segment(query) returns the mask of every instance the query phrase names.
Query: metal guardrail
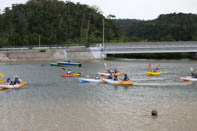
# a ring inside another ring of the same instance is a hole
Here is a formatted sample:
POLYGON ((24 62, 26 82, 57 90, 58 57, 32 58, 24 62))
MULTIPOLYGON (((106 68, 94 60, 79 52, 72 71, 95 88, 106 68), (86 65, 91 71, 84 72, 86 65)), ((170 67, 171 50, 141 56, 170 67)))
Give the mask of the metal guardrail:
MULTIPOLYGON (((11 46, 0 48, 0 51, 13 51, 28 50, 40 50, 55 49, 66 49, 73 48, 77 47, 77 48, 81 47, 85 47, 84 45, 78 44, 71 44, 67 45, 50 45, 34 46, 11 46)), ((91 44, 90 47, 100 47, 100 44, 91 44)))
POLYGON ((138 53, 161 53, 178 52, 197 52, 197 44, 191 44, 189 45, 138 45, 140 46, 134 45, 122 45, 124 46, 117 45, 111 46, 113 45, 107 46, 105 48, 104 53, 107 54, 121 54, 138 53))

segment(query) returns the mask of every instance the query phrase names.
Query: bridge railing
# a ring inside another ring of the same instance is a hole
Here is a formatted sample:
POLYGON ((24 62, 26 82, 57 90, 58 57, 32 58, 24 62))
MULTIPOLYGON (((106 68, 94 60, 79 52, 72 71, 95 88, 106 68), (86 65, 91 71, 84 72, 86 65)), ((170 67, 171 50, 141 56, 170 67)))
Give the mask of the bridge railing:
MULTIPOLYGON (((78 47, 76 48, 85 47, 85 45, 79 44, 65 44, 63 45, 39 45, 41 46, 36 45, 22 46, 7 46, 0 48, 0 51, 11 51, 26 50, 39 50, 54 49, 66 49, 73 48, 78 47)), ((100 47, 100 44, 90 44, 89 47, 100 47)))
POLYGON ((169 44, 165 45, 152 45, 154 44, 148 45, 143 44, 141 45, 131 44, 115 45, 106 45, 104 49, 104 53, 107 54, 117 54, 122 53, 120 54, 127 53, 155 53, 176 52, 197 52, 197 44, 193 44, 189 43, 191 44, 177 44, 173 45, 169 44))

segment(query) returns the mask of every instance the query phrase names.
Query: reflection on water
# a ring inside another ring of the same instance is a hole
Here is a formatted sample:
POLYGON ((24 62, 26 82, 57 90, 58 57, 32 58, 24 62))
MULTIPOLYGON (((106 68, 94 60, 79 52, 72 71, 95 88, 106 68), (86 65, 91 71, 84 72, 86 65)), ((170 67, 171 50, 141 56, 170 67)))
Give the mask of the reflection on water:
POLYGON ((108 67, 124 70, 129 75, 130 79, 135 81, 135 86, 118 86, 101 83, 79 83, 77 78, 61 78, 60 75, 66 72, 61 68, 49 66, 47 63, 18 63, 14 64, 2 63, 0 64, 1 72, 10 77, 16 74, 20 76, 24 81, 28 81, 30 83, 24 89, 8 90, 0 91, 0 115, 1 119, 0 124, 0 130, 7 130, 11 131, 22 130, 30 130, 34 131, 41 130, 53 130, 68 131, 72 130, 89 131, 122 131, 129 130, 140 131, 144 130, 149 131, 184 131, 188 130, 192 131, 196 131, 197 127, 197 83, 180 82, 179 77, 189 75, 190 73, 190 67, 197 69, 197 61, 187 61, 187 63, 182 61, 151 60, 151 66, 155 66, 159 63, 161 66, 162 75, 158 77, 147 77, 148 65, 149 61, 145 60, 116 60, 112 61, 100 61, 84 62, 82 68, 72 68, 75 72, 79 72, 90 75, 90 77, 95 77, 96 73, 94 72, 103 72, 105 69, 103 63, 107 63, 108 67), (154 109, 158 111, 158 117, 151 117, 151 111, 154 109))

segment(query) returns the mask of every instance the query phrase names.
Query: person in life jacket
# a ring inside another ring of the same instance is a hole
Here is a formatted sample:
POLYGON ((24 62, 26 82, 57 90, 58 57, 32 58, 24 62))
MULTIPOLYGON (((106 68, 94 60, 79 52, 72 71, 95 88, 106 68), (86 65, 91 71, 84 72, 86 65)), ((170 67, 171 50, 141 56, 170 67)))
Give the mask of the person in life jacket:
POLYGON ((119 72, 118 71, 115 67, 114 72, 115 74, 119 72))
POLYGON ((129 81, 129 78, 127 74, 124 74, 124 79, 122 80, 126 81, 129 81))
POLYGON ((192 76, 192 78, 197 78, 197 75, 193 70, 191 74, 192 76))
POLYGON ((116 75, 114 75, 114 81, 118 81, 118 76, 116 75))
POLYGON ((112 73, 110 71, 110 76, 109 74, 108 79, 112 79, 112 73))
POLYGON ((6 79, 6 84, 10 84, 11 81, 9 77, 6 79))
POLYGON ((72 63, 72 59, 70 59, 69 58, 68 63, 72 63))
POLYGON ((111 73, 111 70, 109 69, 107 69, 107 73, 111 73))
POLYGON ((19 79, 19 78, 16 74, 14 77, 13 84, 15 85, 16 84, 20 84, 21 83, 21 79, 19 79))

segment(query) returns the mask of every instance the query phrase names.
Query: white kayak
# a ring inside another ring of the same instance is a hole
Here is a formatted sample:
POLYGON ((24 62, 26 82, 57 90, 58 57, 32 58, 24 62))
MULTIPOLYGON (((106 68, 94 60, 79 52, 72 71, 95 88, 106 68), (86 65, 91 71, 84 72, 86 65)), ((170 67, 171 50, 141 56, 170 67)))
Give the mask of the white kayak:
MULTIPOLYGON (((101 75, 102 76, 110 76, 111 74, 110 73, 106 73, 98 72, 97 74, 101 75)), ((120 75, 120 72, 116 73, 112 73, 112 75, 120 75)))
POLYGON ((10 85, 8 84, 4 85, 0 85, 0 89, 9 89, 18 88, 22 88, 24 84, 25 83, 19 83, 21 84, 10 85))
POLYGON ((107 83, 118 85, 134 85, 134 82, 132 81, 124 81, 120 80, 116 81, 112 79, 108 79, 102 78, 103 81, 107 83))
POLYGON ((90 82, 104 82, 100 79, 96 79, 90 78, 78 78, 78 79, 81 83, 90 82))
POLYGON ((184 77, 180 77, 180 80, 183 81, 197 81, 197 78, 192 78, 191 76, 188 76, 184 77))

